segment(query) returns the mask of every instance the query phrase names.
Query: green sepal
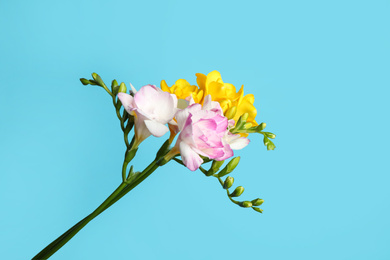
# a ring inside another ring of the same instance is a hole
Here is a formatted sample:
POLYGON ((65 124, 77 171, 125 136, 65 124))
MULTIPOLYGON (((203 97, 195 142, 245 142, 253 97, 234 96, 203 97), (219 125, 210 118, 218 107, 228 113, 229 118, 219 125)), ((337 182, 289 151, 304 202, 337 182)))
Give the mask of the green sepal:
POLYGON ((115 104, 116 111, 117 110, 119 110, 121 108, 122 104, 120 100, 118 98, 117 101, 115 104))
POLYGON ((230 195, 230 197, 237 197, 241 195, 244 191, 244 188, 242 186, 238 186, 230 195))
POLYGON ((170 139, 166 140, 162 146, 161 146, 156 155, 156 159, 164 156, 169 150, 170 144, 169 140, 170 139))
POLYGON ((135 156, 138 149, 139 148, 134 148, 136 149, 129 150, 127 151, 125 156, 125 160, 127 163, 131 161, 135 156))
POLYGON ((234 178, 230 176, 228 176, 225 180, 223 186, 224 189, 228 189, 232 186, 234 182, 234 178))
POLYGON ((255 206, 259 206, 263 204, 264 200, 259 198, 258 198, 256 199, 255 199, 251 201, 254 207, 255 206))

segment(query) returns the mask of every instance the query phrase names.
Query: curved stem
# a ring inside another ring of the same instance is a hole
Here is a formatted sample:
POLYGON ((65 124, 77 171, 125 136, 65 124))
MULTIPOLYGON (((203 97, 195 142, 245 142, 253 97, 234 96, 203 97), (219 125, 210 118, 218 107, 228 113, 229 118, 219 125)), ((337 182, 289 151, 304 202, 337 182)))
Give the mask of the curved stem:
POLYGON ((111 206, 138 185, 155 171, 159 167, 158 163, 157 165, 158 160, 154 160, 144 171, 141 172, 140 176, 130 183, 122 182, 114 192, 95 210, 89 215, 80 221, 67 231, 51 243, 35 256, 32 260, 47 259, 57 251, 64 245, 84 227, 93 219, 111 206))

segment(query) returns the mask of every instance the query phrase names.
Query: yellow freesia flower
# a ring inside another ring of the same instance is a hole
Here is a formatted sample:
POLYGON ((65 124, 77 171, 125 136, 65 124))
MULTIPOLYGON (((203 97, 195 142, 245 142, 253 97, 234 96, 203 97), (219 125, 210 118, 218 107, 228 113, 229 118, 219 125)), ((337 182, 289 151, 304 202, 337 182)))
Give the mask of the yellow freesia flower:
POLYGON ((200 73, 196 73, 198 86, 192 85, 187 81, 183 79, 177 80, 173 86, 170 88, 164 80, 161 81, 161 88, 162 90, 176 95, 178 99, 185 99, 192 95, 195 102, 198 103, 203 104, 204 98, 210 94, 213 101, 219 102, 224 113, 224 114, 231 108, 235 106, 238 110, 233 118, 237 122, 240 116, 245 113, 248 113, 248 117, 247 122, 252 123, 253 126, 258 125, 255 119, 257 111, 253 104, 254 102, 254 96, 250 94, 244 96, 243 85, 237 93, 235 86, 229 83, 224 83, 219 72, 217 71, 212 71, 207 76, 200 73))
POLYGON ((175 84, 171 87, 170 88, 164 80, 161 81, 161 89, 166 92, 176 95, 178 99, 185 99, 189 97, 190 96, 192 96, 195 102, 199 104, 203 97, 203 91, 199 89, 196 85, 192 85, 187 81, 184 79, 180 79, 175 82, 175 84))
POLYGON ((237 93, 235 86, 229 83, 224 83, 220 74, 218 71, 211 71, 207 76, 203 74, 199 73, 196 74, 197 78, 197 82, 199 86, 200 90, 203 90, 203 96, 211 95, 213 101, 217 101, 219 102, 224 113, 231 107, 236 106, 237 110, 236 115, 232 118, 237 122, 240 116, 245 113, 249 114, 247 122, 251 122, 253 126, 257 125, 255 118, 257 114, 257 111, 253 104, 254 102, 254 98, 253 94, 249 94, 244 96, 243 85, 237 93))

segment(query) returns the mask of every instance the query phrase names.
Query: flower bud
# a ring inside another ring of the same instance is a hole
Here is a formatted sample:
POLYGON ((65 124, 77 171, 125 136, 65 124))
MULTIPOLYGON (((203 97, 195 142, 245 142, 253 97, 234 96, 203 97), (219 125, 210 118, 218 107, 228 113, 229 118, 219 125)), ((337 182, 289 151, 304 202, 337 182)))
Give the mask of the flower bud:
POLYGON ((239 204, 238 205, 245 208, 252 207, 252 203, 249 201, 242 201, 244 202, 239 202, 239 204))
POLYGON ((206 176, 210 176, 216 173, 220 168, 223 165, 224 161, 225 160, 219 161, 217 161, 213 160, 211 167, 208 171, 207 170, 206 176))
POLYGON ((255 206, 259 206, 263 204, 264 200, 259 198, 258 198, 256 199, 255 199, 251 201, 254 207, 255 206))
POLYGON ((262 209, 256 207, 252 207, 254 210, 260 213, 264 212, 263 211, 262 209))
POLYGON ((234 106, 230 108, 226 111, 225 115, 229 120, 233 118, 234 118, 234 115, 235 117, 237 111, 237 107, 235 106, 234 106))
POLYGON ((230 176, 228 176, 225 181, 223 185, 224 190, 225 189, 228 189, 232 186, 234 182, 234 178, 230 176))
POLYGON ((243 113, 245 114, 241 115, 241 118, 243 122, 246 122, 249 116, 249 114, 248 113, 243 113))
POLYGON ((88 85, 92 83, 88 80, 84 78, 80 78, 80 80, 83 85, 88 85))
POLYGON ((117 81, 115 80, 113 80, 111 85, 111 89, 114 96, 116 96, 118 94, 119 86, 117 81))
POLYGON ((275 134, 268 132, 266 133, 267 137, 268 137, 272 139, 273 139, 277 136, 275 134))
POLYGON ((215 161, 215 159, 212 163, 211 169, 212 169, 214 173, 218 171, 223 164, 224 162, 224 160, 220 161, 215 161))
POLYGON ((249 129, 252 125, 252 123, 248 122, 250 123, 245 123, 244 125, 244 129, 249 129))
POLYGON ((230 195, 230 197, 237 197, 241 195, 244 191, 244 188, 242 186, 238 186, 230 195))
POLYGON ((266 147, 269 143, 271 141, 265 136, 264 135, 263 142, 266 147))
POLYGON ((222 177, 230 173, 235 169, 238 164, 240 160, 240 158, 239 156, 234 158, 224 167, 224 169, 219 172, 218 175, 220 177, 222 177))
POLYGON ((118 92, 119 93, 126 93, 127 89, 125 83, 122 82, 119 87, 118 92))
POLYGON ((101 86, 105 85, 103 81, 100 76, 96 73, 92 73, 92 76, 94 80, 95 80, 97 84, 101 86))
POLYGON ((257 127, 257 131, 259 132, 265 129, 266 125, 267 124, 263 122, 257 127))

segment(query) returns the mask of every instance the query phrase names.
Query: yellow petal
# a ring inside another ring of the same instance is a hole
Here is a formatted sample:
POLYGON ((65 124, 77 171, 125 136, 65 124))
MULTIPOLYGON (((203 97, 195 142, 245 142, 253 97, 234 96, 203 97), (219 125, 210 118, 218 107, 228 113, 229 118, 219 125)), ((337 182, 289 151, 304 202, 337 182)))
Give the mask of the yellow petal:
POLYGON ((160 84, 162 90, 166 92, 172 93, 170 90, 170 89, 167 84, 165 80, 162 80, 160 84))
POLYGON ((217 71, 215 70, 211 72, 207 75, 206 83, 206 87, 212 82, 216 82, 223 83, 220 73, 217 71))
POLYGON ((253 104, 254 100, 254 96, 251 94, 247 94, 249 95, 244 96, 241 103, 237 106, 237 112, 235 117, 234 119, 237 123, 237 121, 242 114, 247 113, 248 113, 248 118, 247 122, 251 122, 257 125, 255 118, 257 114, 257 111, 253 104))

